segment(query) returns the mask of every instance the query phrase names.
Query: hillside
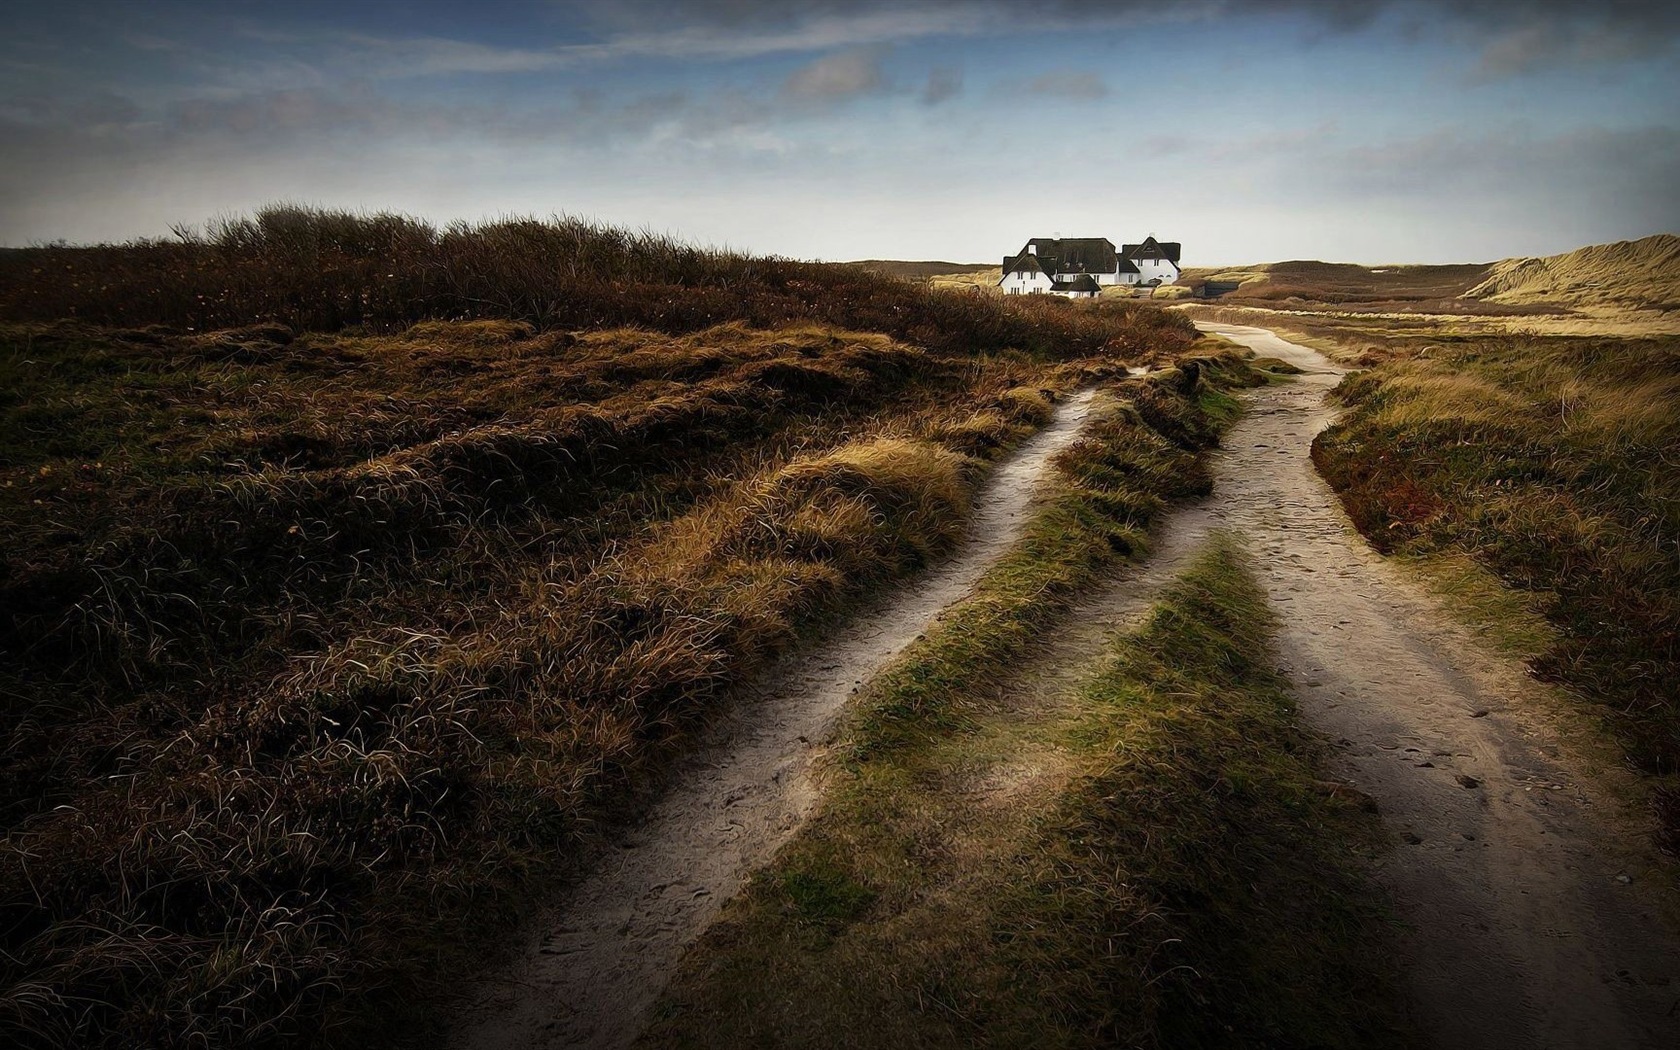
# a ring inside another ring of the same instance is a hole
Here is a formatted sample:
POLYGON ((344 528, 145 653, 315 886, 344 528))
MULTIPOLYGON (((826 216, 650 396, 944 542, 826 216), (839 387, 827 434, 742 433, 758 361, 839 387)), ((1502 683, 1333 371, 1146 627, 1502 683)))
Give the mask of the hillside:
POLYGON ((1673 308, 1680 307, 1680 235, 1660 234, 1636 240, 1589 246, 1555 256, 1510 258, 1493 264, 1486 278, 1462 294, 1467 298, 1514 305, 1552 303, 1673 308))
POLYGON ((1309 259, 1233 267, 1186 269, 1179 283, 1195 286, 1208 282, 1235 283, 1239 286, 1220 298, 1227 301, 1247 300, 1273 302, 1292 300, 1347 305, 1425 303, 1457 298, 1489 272, 1486 264, 1368 266, 1351 263, 1331 263, 1309 259))
POLYGON ((1124 362, 1186 350, 1196 337, 1188 321, 1150 308, 956 295, 854 268, 722 254, 586 223, 519 221, 440 231, 413 220, 282 208, 184 242, 28 249, 0 261, 0 736, 0 911, 0 1043, 94 1047, 312 1045, 326 1033, 360 1047, 380 1003, 436 1001, 454 955, 507 926, 534 885, 565 875, 607 816, 627 811, 739 683, 817 624, 951 548, 991 462, 1051 417, 1057 392, 1124 371, 1124 362))

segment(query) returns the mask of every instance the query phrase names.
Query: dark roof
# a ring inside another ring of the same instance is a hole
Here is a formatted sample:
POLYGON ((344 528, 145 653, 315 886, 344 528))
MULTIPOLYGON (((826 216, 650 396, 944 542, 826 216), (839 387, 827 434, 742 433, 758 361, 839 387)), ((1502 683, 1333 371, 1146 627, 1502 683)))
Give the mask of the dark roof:
POLYGON ((1106 238, 1033 238, 1028 242, 1028 246, 1036 246, 1038 258, 1046 273, 1116 273, 1118 257, 1114 244, 1106 238))
POLYGON ((1030 252, 1024 251, 1017 256, 1005 257, 1002 269, 1004 275, 1012 273, 1041 273, 1045 272, 1036 256, 1030 252))
POLYGON ((1119 258, 1118 273, 1132 273, 1136 274, 1140 272, 1134 261, 1129 258, 1119 258))
POLYGON ((1182 248, 1180 242, 1159 242, 1151 235, 1140 244, 1126 244, 1122 246, 1121 253, 1125 258, 1136 259, 1165 258, 1178 265, 1182 248))
POLYGON ((1074 291, 1079 292, 1099 292, 1099 286, 1095 278, 1089 274, 1080 274, 1076 277, 1066 280, 1059 280, 1053 281, 1051 291, 1056 292, 1074 291))

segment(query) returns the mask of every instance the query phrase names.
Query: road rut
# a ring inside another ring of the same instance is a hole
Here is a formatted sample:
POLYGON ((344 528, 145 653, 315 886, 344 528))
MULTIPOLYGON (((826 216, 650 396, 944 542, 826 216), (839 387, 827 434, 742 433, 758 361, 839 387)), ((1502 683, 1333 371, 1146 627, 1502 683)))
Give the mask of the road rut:
POLYGON ((711 923, 720 908, 810 814, 817 800, 808 771, 849 697, 974 586, 986 568, 1014 542, 1027 518, 1029 505, 1053 455, 1074 441, 1091 408, 1094 392, 1085 390, 1060 406, 1053 421, 996 468, 982 490, 967 542, 950 559, 880 601, 812 651, 801 653, 767 676, 757 696, 744 700, 724 721, 641 824, 609 849, 507 972, 488 982, 486 994, 471 1005, 453 1044, 466 1050, 563 1047, 609 1048, 628 1045, 643 1028, 647 1012, 673 973, 682 950, 711 923))
POLYGON ((1320 354, 1253 327, 1202 325, 1209 331, 1307 370, 1297 381, 1256 391, 1215 466, 1215 498, 1168 526, 1186 533, 1227 526, 1251 548, 1282 626, 1279 650, 1308 720, 1341 744, 1347 777, 1376 800, 1387 823, 1402 839, 1379 868, 1405 922, 1403 958, 1418 1041, 1456 1050, 1680 1047, 1680 940, 1670 925, 1673 871, 1654 853, 1645 829, 1597 784, 1569 769, 1569 749, 1546 714, 1551 699, 1514 662, 1494 655, 1442 613, 1441 604, 1359 538, 1309 459, 1310 442, 1334 415, 1324 398, 1342 371, 1320 354))

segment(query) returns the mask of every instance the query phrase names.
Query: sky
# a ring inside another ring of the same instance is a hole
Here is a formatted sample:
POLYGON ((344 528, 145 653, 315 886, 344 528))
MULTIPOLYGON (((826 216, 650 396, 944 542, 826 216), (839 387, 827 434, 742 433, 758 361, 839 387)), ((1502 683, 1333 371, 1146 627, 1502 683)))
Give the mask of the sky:
POLYGON ((1186 266, 1312 258, 1365 262, 1478 262, 1680 230, 1680 4, 1629 0, 551 0, 270 2, 8 0, 0 19, 0 246, 157 237, 278 201, 411 214, 439 223, 520 215, 579 215, 710 245, 800 258, 996 260, 1043 235, 1180 240, 1186 266))

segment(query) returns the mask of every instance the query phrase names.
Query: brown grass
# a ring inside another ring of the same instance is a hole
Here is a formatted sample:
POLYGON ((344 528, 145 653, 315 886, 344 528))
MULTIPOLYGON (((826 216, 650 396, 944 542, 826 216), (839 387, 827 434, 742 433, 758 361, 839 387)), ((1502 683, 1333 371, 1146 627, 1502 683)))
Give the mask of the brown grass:
POLYGON ((934 558, 958 533, 985 462, 1048 418, 1050 392, 1119 371, 1129 357, 1187 349, 1194 337, 1183 322, 1144 308, 969 303, 849 269, 712 255, 579 224, 512 224, 431 234, 407 221, 273 212, 184 245, 41 250, 7 259, 0 300, 17 320, 0 328, 0 523, 8 537, 0 589, 4 848, 0 850, 0 1030, 26 1044, 235 1046, 396 1038, 386 1019, 430 1000, 539 887, 561 876, 598 823, 628 811, 733 684, 873 585, 934 558), (882 322, 874 332, 830 325, 837 315, 882 322))

